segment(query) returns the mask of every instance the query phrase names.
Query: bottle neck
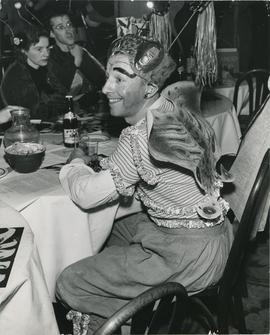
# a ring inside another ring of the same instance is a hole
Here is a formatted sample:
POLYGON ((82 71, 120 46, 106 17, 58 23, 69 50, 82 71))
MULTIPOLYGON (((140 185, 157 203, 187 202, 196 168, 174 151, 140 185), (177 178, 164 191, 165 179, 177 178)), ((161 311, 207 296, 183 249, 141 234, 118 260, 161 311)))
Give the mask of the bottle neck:
POLYGON ((72 96, 66 96, 66 103, 67 109, 66 114, 73 114, 74 117, 73 99, 72 96))

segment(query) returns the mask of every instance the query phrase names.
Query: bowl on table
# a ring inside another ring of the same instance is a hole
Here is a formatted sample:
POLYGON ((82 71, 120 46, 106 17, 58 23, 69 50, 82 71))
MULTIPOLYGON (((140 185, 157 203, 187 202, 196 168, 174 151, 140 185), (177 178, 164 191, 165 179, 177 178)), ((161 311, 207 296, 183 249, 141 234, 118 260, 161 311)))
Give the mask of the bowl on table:
POLYGON ((44 145, 37 143, 26 143, 16 142, 11 145, 5 148, 5 158, 11 168, 18 172, 23 173, 28 173, 36 171, 41 165, 43 161, 45 154, 46 149, 44 145))

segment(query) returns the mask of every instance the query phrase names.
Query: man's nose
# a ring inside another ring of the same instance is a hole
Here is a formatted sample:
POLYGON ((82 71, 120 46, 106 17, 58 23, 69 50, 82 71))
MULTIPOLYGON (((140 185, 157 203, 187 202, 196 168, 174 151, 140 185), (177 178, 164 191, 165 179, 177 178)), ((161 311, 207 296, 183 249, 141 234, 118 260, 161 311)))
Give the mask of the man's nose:
POLYGON ((112 86, 110 78, 108 78, 105 83, 102 89, 102 92, 105 94, 109 93, 110 91, 111 93, 112 87, 112 86))

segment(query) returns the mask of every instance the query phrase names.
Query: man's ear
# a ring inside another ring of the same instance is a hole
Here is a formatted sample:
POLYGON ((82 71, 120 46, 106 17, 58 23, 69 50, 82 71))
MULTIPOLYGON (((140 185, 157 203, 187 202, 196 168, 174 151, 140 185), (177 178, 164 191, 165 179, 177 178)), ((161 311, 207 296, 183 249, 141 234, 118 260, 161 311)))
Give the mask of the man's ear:
POLYGON ((156 84, 152 83, 148 83, 146 87, 145 99, 146 98, 150 98, 154 96, 158 91, 158 86, 156 84))

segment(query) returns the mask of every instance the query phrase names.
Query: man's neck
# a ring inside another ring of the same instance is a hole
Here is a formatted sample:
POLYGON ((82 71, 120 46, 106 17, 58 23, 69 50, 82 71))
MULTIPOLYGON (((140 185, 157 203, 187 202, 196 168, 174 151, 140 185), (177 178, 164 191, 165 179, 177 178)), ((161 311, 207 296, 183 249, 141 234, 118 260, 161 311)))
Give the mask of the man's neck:
POLYGON ((146 99, 144 104, 141 108, 139 112, 132 116, 128 117, 125 118, 125 120, 128 124, 133 125, 140 121, 140 120, 144 119, 149 109, 158 99, 160 95, 158 94, 156 94, 156 95, 149 99, 146 99))
POLYGON ((59 47, 61 51, 65 52, 69 52, 69 47, 71 47, 67 45, 60 42, 56 41, 56 45, 59 47))

